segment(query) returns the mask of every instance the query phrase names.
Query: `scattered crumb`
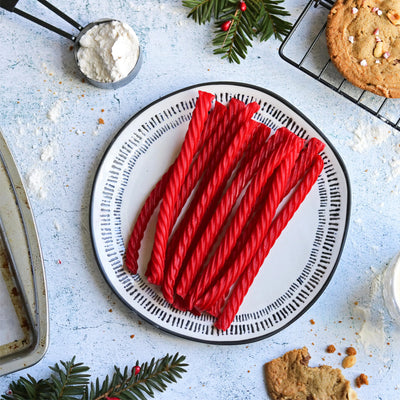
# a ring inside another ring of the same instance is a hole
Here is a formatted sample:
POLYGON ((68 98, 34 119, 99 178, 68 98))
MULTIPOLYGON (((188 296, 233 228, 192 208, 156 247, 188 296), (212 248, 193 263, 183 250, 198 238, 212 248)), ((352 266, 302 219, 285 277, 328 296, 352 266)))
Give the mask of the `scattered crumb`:
POLYGON ((356 385, 359 389, 362 385, 369 385, 368 376, 362 373, 361 375, 356 378, 356 385))
POLYGON ((47 118, 53 122, 57 122, 60 116, 61 116, 62 106, 62 100, 60 99, 58 99, 53 105, 47 114, 47 118))
POLYGON ((105 123, 103 119, 101 118, 99 118, 98 121, 99 124, 103 125, 105 123))
POLYGON ((353 138, 352 142, 349 142, 350 147, 355 151, 361 153, 365 152, 373 146, 382 144, 388 139, 391 134, 391 130, 387 126, 377 125, 373 125, 369 123, 359 123, 358 127, 353 131, 353 138))
POLYGON ((110 313, 114 311, 110 308, 108 311, 109 311, 110 313))
POLYGON ((353 347, 348 347, 346 350, 346 354, 351 356, 352 355, 356 355, 357 353, 356 349, 353 347))
POLYGON ((130 338, 132 339, 136 336, 133 334, 129 336, 131 337, 130 338))
POLYGON ((343 368, 349 368, 353 367, 356 363, 356 359, 355 355, 348 355, 343 359, 342 364, 343 368))
POLYGON ((29 191, 39 198, 43 199, 47 197, 47 192, 44 181, 45 182, 47 178, 47 173, 43 170, 39 168, 33 168, 27 175, 26 180, 27 178, 27 186, 29 191))
POLYGON ((328 345, 326 350, 328 354, 329 353, 334 353, 336 350, 335 346, 332 344, 330 345, 328 345))
POLYGON ((46 162, 54 160, 54 158, 56 154, 58 151, 58 143, 55 141, 53 141, 44 148, 43 149, 40 157, 41 161, 45 161, 46 162))
POLYGON ((315 323, 316 322, 312 319, 311 318, 310 322, 313 326, 315 323))

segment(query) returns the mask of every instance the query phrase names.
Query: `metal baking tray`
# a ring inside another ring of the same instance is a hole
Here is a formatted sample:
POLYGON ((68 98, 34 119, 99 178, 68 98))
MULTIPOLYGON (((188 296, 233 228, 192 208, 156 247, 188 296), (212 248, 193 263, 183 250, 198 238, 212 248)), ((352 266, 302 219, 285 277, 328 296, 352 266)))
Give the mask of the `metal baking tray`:
POLYGON ((0 130, 0 376, 31 366, 39 361, 44 355, 47 349, 49 333, 47 293, 43 261, 35 224, 31 209, 23 184, 12 155, 0 130))

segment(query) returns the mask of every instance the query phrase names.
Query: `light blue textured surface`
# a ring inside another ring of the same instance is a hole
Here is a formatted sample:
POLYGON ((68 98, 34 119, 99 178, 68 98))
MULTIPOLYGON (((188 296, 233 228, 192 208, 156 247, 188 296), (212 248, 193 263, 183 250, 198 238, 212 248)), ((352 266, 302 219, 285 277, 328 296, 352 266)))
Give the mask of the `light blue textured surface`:
MULTIPOLYGON (((0 125, 14 155, 21 174, 26 178, 33 169, 45 175, 44 186, 47 195, 43 198, 28 190, 40 237, 47 275, 50 312, 50 345, 47 354, 39 364, 23 372, 39 377, 46 375, 48 366, 76 355, 78 360, 90 365, 92 374, 102 376, 111 371, 114 364, 123 366, 178 351, 186 356, 190 365, 184 378, 156 397, 162 399, 267 399, 262 364, 292 349, 307 346, 312 357, 310 365, 314 366, 324 362, 339 368, 346 346, 353 345, 358 349, 357 366, 343 372, 351 382, 362 372, 369 376, 370 384, 358 390, 359 398, 364 400, 381 399, 400 399, 400 332, 385 312, 379 280, 388 262, 400 249, 399 175, 393 174, 392 161, 400 160, 400 154, 394 150, 400 141, 400 136, 393 133, 381 145, 373 145, 361 153, 354 151, 350 144, 359 123, 384 128, 384 124, 283 61, 278 54, 279 42, 254 43, 246 60, 239 65, 228 63, 213 55, 211 45, 212 25, 199 26, 185 17, 187 12, 178 0, 164 1, 93 0, 65 2, 58 1, 53 3, 84 24, 107 16, 125 21, 134 28, 145 51, 142 70, 131 84, 114 92, 97 89, 81 82, 74 65, 70 42, 12 14, 0 10, 0 125), (240 81, 267 88, 286 99, 312 120, 330 140, 344 159, 351 179, 353 204, 348 239, 338 269, 326 291, 307 313, 288 328, 271 338, 248 345, 230 346, 205 345, 170 336, 141 321, 121 303, 106 284, 96 264, 91 246, 88 220, 90 193, 95 172, 104 151, 121 126, 141 108, 172 91, 197 83, 219 80, 240 81), (383 336, 368 341, 378 346, 368 346, 367 337, 362 329, 364 318, 360 317, 355 302, 370 312, 370 318, 383 336), (46 115, 59 99, 62 103, 62 113, 54 123, 46 115), (58 149, 49 161, 40 160, 43 149, 51 143, 58 149), (337 352, 329 356, 325 351, 327 344, 335 344, 337 352), (104 118, 105 125, 98 125, 98 118, 104 118)), ((57 18, 49 16, 34 0, 21 0, 19 6, 58 23, 57 18)), ((305 0, 289 0, 285 4, 295 19, 306 4, 305 0)), ((10 381, 19 377, 18 373, 0 379, 0 394, 6 390, 10 381)))

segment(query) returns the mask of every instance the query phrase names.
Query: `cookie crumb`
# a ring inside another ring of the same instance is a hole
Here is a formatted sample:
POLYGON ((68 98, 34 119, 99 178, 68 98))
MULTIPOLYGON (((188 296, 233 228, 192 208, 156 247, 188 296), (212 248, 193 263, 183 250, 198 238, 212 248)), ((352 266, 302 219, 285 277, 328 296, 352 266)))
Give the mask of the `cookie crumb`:
POLYGON ((330 345, 328 345, 326 350, 328 354, 329 353, 334 353, 336 350, 335 346, 332 344, 330 345))
POLYGON ((343 368, 350 368, 354 366, 356 362, 356 358, 355 355, 348 355, 343 359, 342 364, 343 368))
POLYGON ((315 321, 312 319, 311 318, 310 323, 313 325, 315 325, 315 321))
POLYGON ((362 373, 356 379, 356 385, 359 389, 362 385, 369 385, 368 376, 362 373))
POLYGON ((348 347, 346 350, 346 354, 350 356, 352 355, 356 355, 357 353, 356 349, 353 347, 348 347))

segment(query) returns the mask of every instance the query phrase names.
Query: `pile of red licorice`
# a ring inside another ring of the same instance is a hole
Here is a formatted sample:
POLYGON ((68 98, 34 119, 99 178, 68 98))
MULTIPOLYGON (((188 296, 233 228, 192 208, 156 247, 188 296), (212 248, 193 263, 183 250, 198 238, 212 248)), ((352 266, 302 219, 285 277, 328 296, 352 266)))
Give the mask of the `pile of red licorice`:
POLYGON ((216 317, 215 327, 225 330, 230 326, 243 300, 269 251, 316 181, 323 167, 323 161, 319 154, 325 145, 314 137, 307 142, 285 128, 280 128, 273 135, 266 125, 253 121, 252 116, 260 109, 257 103, 246 104, 232 97, 227 107, 217 101, 212 109, 214 95, 204 92, 200 92, 180 153, 177 158, 153 189, 141 210, 133 229, 126 253, 126 266, 130 272, 137 273, 139 250, 149 220, 160 204, 151 258, 146 271, 148 282, 160 286, 165 299, 178 309, 190 311, 196 314, 206 312, 216 317))

